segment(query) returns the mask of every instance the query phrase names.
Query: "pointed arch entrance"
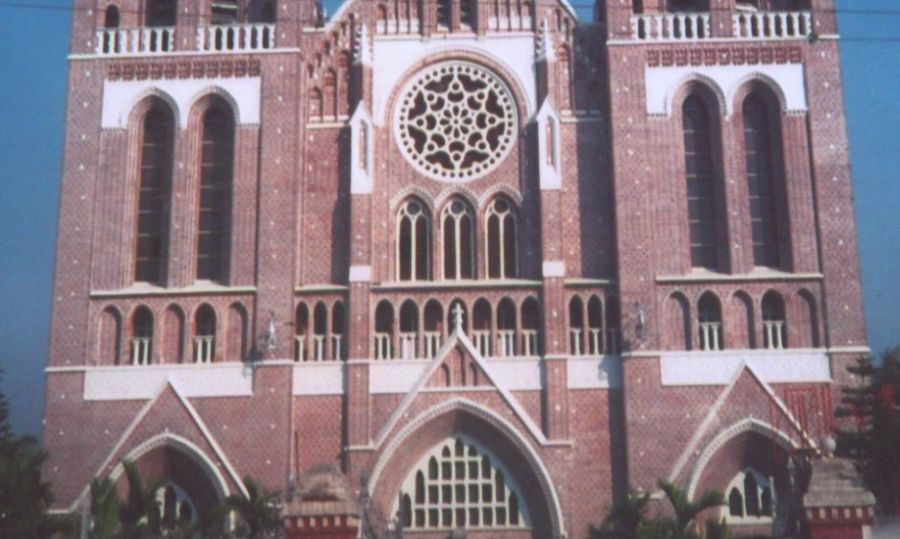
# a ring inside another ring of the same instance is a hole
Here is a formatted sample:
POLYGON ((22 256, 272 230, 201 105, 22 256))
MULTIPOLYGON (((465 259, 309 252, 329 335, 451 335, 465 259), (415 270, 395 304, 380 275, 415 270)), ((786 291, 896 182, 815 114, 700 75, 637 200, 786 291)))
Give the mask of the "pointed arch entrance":
MULTIPOLYGON (((514 486, 514 490, 507 488, 505 498, 508 523, 510 495, 515 491, 515 508, 519 515, 517 527, 504 530, 503 537, 559 538, 565 536, 565 532, 559 500, 548 471, 535 449, 509 421, 480 405, 466 399, 458 398, 437 405, 423 412, 393 436, 379 449, 377 460, 368 483, 374 510, 402 522, 405 488, 409 476, 414 478, 419 466, 424 459, 427 474, 428 457, 435 451, 441 452, 445 445, 451 448, 451 463, 456 440, 460 440, 467 455, 470 446, 492 459, 490 472, 496 484, 496 470, 502 470, 505 484, 514 486)), ((436 529, 448 532, 457 527, 455 511, 449 521, 451 525, 443 526, 440 513, 436 529)), ((482 528, 483 515, 477 528, 482 528)), ((415 484, 410 495, 415 496, 415 484)), ((466 512, 473 507, 465 506, 466 512)))
MULTIPOLYGON (((189 440, 170 433, 155 436, 131 450, 123 460, 134 463, 145 487, 158 484, 157 502, 160 506, 161 518, 165 519, 168 510, 175 525, 179 519, 190 522, 202 515, 209 514, 232 492, 229 484, 216 465, 202 450, 189 440)), ((113 469, 109 477, 117 483, 120 492, 126 492, 128 487, 123 465, 119 463, 113 469)))

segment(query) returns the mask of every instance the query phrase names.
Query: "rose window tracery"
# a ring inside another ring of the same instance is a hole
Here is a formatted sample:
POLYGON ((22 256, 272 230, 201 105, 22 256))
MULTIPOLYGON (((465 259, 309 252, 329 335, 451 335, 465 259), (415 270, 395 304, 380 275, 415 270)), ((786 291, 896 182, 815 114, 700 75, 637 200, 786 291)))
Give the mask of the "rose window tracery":
POLYGON ((485 174, 501 163, 512 147, 516 134, 516 111, 514 101, 508 87, 495 75, 482 67, 469 63, 454 62, 435 65, 422 72, 408 85, 397 110, 396 122, 398 142, 403 152, 419 171, 435 179, 446 181, 463 181, 475 179, 485 174))

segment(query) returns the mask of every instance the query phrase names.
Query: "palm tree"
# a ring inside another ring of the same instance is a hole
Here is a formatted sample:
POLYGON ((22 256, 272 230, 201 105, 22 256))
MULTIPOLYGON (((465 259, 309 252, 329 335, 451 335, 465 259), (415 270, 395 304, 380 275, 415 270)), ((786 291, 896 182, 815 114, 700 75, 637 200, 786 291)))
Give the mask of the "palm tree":
MULTIPOLYGON (((709 491, 704 493, 697 502, 690 502, 686 493, 681 489, 669 482, 660 480, 657 485, 665 494, 673 509, 674 517, 661 517, 647 518, 646 514, 649 508, 650 493, 638 494, 630 491, 627 498, 615 504, 600 528, 590 527, 590 539, 699 539, 700 535, 695 530, 697 517, 706 510, 720 506, 725 504, 724 495, 717 491, 709 491)), ((706 539, 726 539, 730 537, 725 523, 709 520, 706 526, 706 539)))
POLYGON ((282 521, 280 509, 277 503, 280 494, 271 492, 250 477, 244 477, 243 481, 248 495, 232 495, 226 498, 225 506, 237 512, 242 523, 243 530, 247 539, 261 539, 281 529, 282 521))
MULTIPOLYGON (((9 420, 9 408, 4 394, 0 390, 0 537, 13 537, 25 539, 45 537, 57 531, 62 531, 66 523, 57 518, 50 517, 46 512, 53 500, 53 496, 49 483, 41 479, 40 470, 47 457, 46 453, 40 450, 37 440, 30 436, 14 436, 9 420)), ((2 369, 0 369, 0 381, 2 381, 2 369)))
POLYGON ((125 537, 134 538, 155 537, 160 535, 160 511, 155 499, 157 491, 160 485, 154 485, 149 488, 145 488, 139 473, 134 463, 123 459, 122 463, 129 485, 127 499, 120 509, 119 516, 122 527, 122 533, 125 537))
POLYGON ((690 502, 686 492, 668 481, 660 480, 657 485, 666 494, 675 513, 675 520, 677 528, 684 538, 691 537, 689 529, 697 516, 706 510, 725 505, 725 496, 720 492, 715 490, 704 492, 697 502, 690 502))
POLYGON ((90 484, 90 515, 91 521, 90 530, 88 535, 90 539, 114 539, 119 526, 119 516, 121 501, 116 491, 114 482, 108 477, 102 481, 95 477, 90 484))
POLYGON ((645 516, 650 500, 650 493, 643 494, 630 490, 625 499, 615 503, 600 528, 590 527, 590 539, 606 539, 629 538, 635 537, 641 524, 645 521, 645 516))

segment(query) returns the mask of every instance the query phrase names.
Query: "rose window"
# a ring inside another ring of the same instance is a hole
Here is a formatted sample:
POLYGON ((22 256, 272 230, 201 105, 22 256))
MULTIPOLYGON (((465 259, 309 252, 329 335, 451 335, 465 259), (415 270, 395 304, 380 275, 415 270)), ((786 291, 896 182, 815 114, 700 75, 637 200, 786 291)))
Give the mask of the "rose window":
POLYGON ((439 64, 424 71, 408 85, 396 114, 397 137, 401 149, 419 171, 439 180, 462 181, 478 178, 496 167, 510 151, 516 134, 516 110, 510 91, 496 75, 474 64, 454 62, 439 64))

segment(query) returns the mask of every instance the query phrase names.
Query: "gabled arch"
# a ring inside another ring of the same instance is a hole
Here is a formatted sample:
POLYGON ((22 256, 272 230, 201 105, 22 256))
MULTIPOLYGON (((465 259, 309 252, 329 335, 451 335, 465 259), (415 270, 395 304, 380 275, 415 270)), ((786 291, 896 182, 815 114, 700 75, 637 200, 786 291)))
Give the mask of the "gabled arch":
MULTIPOLYGON (((555 538, 565 537, 566 533, 560 501, 549 471, 531 445, 507 419, 481 405, 464 398, 456 398, 436 405, 422 413, 408 423, 390 439, 377 445, 378 458, 367 483, 373 502, 383 504, 388 507, 393 503, 393 490, 402 479, 391 474, 382 482, 382 477, 391 461, 399 462, 418 457, 433 438, 430 431, 439 431, 433 434, 447 437, 444 428, 452 428, 471 435, 475 435, 479 442, 501 444, 508 450, 502 453, 507 456, 507 466, 511 460, 519 460, 526 468, 517 470, 521 473, 527 473, 542 496, 541 500, 536 499, 533 507, 546 514, 549 536, 555 538), (472 421, 479 427, 478 432, 467 432, 466 425, 472 421), (483 436, 488 429, 496 432, 500 436, 483 436)), ((533 521, 539 516, 532 514, 533 521)), ((520 475, 520 484, 525 484, 520 475)))
POLYGON ((707 444, 692 468, 687 479, 687 495, 689 500, 694 498, 703 472, 715 454, 731 440, 742 434, 750 432, 764 436, 772 440, 782 449, 788 451, 799 447, 789 435, 766 422, 756 418, 748 417, 737 422, 721 432, 707 444))
MULTIPOLYGON (((221 501, 232 493, 227 481, 214 461, 206 455, 204 451, 188 439, 170 432, 165 432, 149 438, 134 448, 121 459, 136 463, 140 458, 154 450, 163 447, 168 447, 178 450, 197 464, 206 474, 215 489, 221 501)), ((121 462, 114 467, 109 476, 112 481, 116 482, 123 473, 124 469, 121 462)), ((243 489, 242 483, 236 478, 231 479, 243 489)))

